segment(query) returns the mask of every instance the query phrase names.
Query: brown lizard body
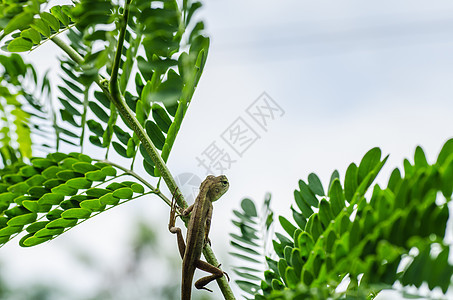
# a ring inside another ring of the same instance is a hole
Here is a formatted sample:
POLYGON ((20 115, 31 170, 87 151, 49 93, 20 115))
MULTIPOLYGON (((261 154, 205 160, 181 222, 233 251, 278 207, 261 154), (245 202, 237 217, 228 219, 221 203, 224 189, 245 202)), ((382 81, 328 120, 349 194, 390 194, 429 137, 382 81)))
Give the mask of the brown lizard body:
POLYGON ((206 262, 200 260, 202 250, 206 242, 210 242, 208 236, 210 228, 213 207, 212 203, 220 198, 229 189, 229 184, 226 176, 222 175, 217 177, 210 175, 201 183, 200 191, 194 203, 183 211, 182 215, 186 216, 191 213, 187 229, 186 245, 179 227, 175 227, 175 219, 176 205, 173 201, 170 217, 169 228, 170 232, 177 234, 177 238, 179 251, 183 260, 182 267, 181 300, 190 300, 191 296, 191 289, 194 273, 196 268, 206 271, 213 274, 197 280, 194 286, 198 289, 204 289, 209 290, 204 286, 212 281, 221 277, 225 274, 221 269, 206 262))

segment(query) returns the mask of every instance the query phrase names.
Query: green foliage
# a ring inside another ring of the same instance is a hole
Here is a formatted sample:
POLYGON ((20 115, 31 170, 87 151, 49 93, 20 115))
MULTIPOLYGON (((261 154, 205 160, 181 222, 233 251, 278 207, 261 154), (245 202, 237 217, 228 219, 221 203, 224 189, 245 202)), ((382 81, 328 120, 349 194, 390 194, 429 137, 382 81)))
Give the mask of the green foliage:
MULTIPOLYGON (((144 193, 143 186, 126 182, 100 186, 106 179, 113 180, 117 175, 100 172, 108 167, 84 159, 89 157, 73 152, 67 157, 60 157, 61 142, 77 148, 83 154, 87 142, 104 149, 106 159, 112 151, 132 161, 131 170, 135 161, 142 162, 147 172, 153 176, 159 176, 154 163, 137 136, 137 128, 128 128, 128 122, 120 117, 109 93, 108 79, 116 52, 122 53, 119 68, 119 89, 122 97, 166 162, 204 67, 210 40, 202 35, 204 25, 194 17, 201 4, 188 1, 132 1, 127 25, 123 21, 124 3, 102 0, 76 2, 72 5, 47 5, 44 12, 41 6, 44 1, 32 0, 15 4, 10 1, 0 3, 0 37, 5 51, 16 52, 34 50, 45 41, 53 41, 69 55, 59 60, 63 75, 55 99, 59 107, 58 115, 38 101, 36 93, 26 93, 24 87, 30 79, 24 80, 25 73, 33 75, 32 82, 38 87, 36 71, 16 54, 9 57, 0 57, 0 62, 4 68, 0 98, 0 113, 8 124, 2 127, 1 152, 5 167, 0 173, 5 189, 0 197, 4 215, 0 230, 0 242, 4 243, 17 233, 27 229, 28 233, 19 243, 23 246, 32 246, 53 238, 82 221, 104 210, 144 193), (42 150, 49 154, 44 158, 33 157, 37 144, 32 142, 34 128, 47 141, 56 141, 42 150), (117 49, 120 29, 126 25, 123 49, 117 49), (34 122, 34 116, 41 118, 42 122, 34 122), (135 160, 140 151, 143 160, 135 160), (50 131, 39 127, 44 123, 50 131)), ((45 75, 41 81, 41 95, 52 108, 53 96, 49 79, 45 75)), ((142 181, 133 171, 127 173, 142 181)), ((128 168, 118 167, 126 173, 128 168)))
POLYGON ((58 152, 49 155, 45 158, 32 158, 30 164, 18 163, 14 165, 14 169, 7 174, 2 175, 0 185, 1 192, 0 197, 0 243, 4 244, 17 234, 23 231, 28 233, 18 242, 22 246, 27 247, 37 245, 54 238, 69 229, 89 218, 117 205, 146 194, 142 185, 132 181, 112 182, 123 174, 117 175, 117 169, 104 162, 95 162, 88 155, 77 153, 64 154, 58 152))
MULTIPOLYGON (((0 118, 1 122, 0 137, 0 152, 3 162, 3 167, 24 158, 30 158, 32 155, 32 135, 38 136, 40 140, 52 141, 54 132, 48 128, 52 125, 47 116, 53 112, 46 107, 46 103, 38 100, 39 95, 34 94, 22 84, 25 80, 35 91, 39 88, 42 96, 48 95, 50 91, 47 77, 45 75, 40 84, 38 84, 35 70, 30 64, 26 64, 20 56, 16 54, 8 56, 0 55, 0 118)), ((36 144, 46 148, 50 148, 53 146, 46 143, 42 144, 38 143, 36 144)))
MULTIPOLYGON (((265 198, 262 208, 260 212, 257 211, 255 204, 251 199, 243 199, 241 203, 242 211, 233 210, 233 212, 237 219, 232 221, 235 226, 240 230, 240 235, 233 233, 229 235, 233 238, 230 242, 236 252, 230 252, 231 255, 246 261, 246 264, 233 267, 234 272, 240 279, 234 281, 246 294, 243 298, 250 299, 260 289, 259 285, 262 279, 261 275, 267 266, 266 262, 263 258, 268 253, 268 241, 272 234, 273 212, 269 209, 271 198, 269 194, 265 198)), ((270 260, 267 256, 265 260, 270 260)))
POLYGON ((6 42, 3 48, 3 50, 11 52, 23 52, 31 50, 41 44, 45 41, 62 32, 72 26, 73 23, 71 15, 71 5, 65 5, 61 6, 57 5, 51 8, 49 12, 41 12, 37 18, 33 18, 33 14, 30 12, 26 12, 15 16, 4 30, 4 34, 8 34, 17 30, 21 30, 12 35, 13 39, 6 42))
POLYGON ((396 281, 403 285, 420 287, 425 281, 430 289, 438 287, 445 293, 450 286, 453 268, 448 259, 450 247, 445 240, 445 232, 449 216, 448 203, 451 198, 453 187, 453 139, 446 142, 439 155, 436 163, 429 165, 421 147, 416 148, 413 165, 405 159, 403 175, 398 168, 391 173, 386 189, 376 184, 369 196, 365 195, 386 160, 381 158, 381 150, 375 148, 366 153, 358 166, 353 163, 348 167, 343 185, 336 170, 332 175, 327 192, 316 175, 310 174, 307 182, 299 180, 299 189, 293 192, 297 208, 292 208, 294 223, 283 217, 278 218, 287 235, 276 233, 277 239, 273 242, 277 261, 268 260, 269 268, 264 274, 260 294, 255 294, 255 299, 300 299, 307 298, 324 299, 344 296, 356 298, 372 299, 384 288, 391 288, 396 281), (339 284, 350 281, 344 292, 336 290, 339 284))

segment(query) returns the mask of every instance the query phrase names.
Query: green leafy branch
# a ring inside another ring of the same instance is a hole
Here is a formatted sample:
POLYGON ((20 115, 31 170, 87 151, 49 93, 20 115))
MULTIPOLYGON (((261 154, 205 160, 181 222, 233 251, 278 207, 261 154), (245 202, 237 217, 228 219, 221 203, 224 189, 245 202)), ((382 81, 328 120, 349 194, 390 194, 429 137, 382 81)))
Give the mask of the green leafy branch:
POLYGON ((129 172, 117 175, 117 169, 107 162, 94 162, 88 155, 77 153, 64 154, 59 152, 50 154, 45 158, 33 158, 30 165, 19 163, 15 166, 15 171, 2 176, 2 180, 0 184, 0 208, 3 215, 0 219, 0 243, 3 244, 7 242, 16 234, 23 231, 25 226, 28 233, 19 242, 21 246, 33 246, 52 239, 87 219, 113 207, 149 193, 159 193, 156 189, 147 184, 151 191, 146 192, 141 184, 131 181, 116 182, 108 183, 123 176, 132 174, 129 172))
POLYGON ((268 247, 269 241, 272 237, 273 212, 270 208, 271 196, 267 194, 261 209, 259 213, 254 202, 248 198, 241 200, 241 211, 235 210, 233 212, 236 218, 232 222, 239 230, 240 234, 230 233, 232 239, 230 242, 235 251, 229 253, 233 256, 238 258, 243 261, 241 265, 237 266, 233 266, 233 270, 239 279, 234 282, 247 294, 243 296, 246 299, 253 299, 252 296, 260 290, 260 282, 265 278, 261 275, 268 267, 267 263, 269 251, 268 247))
POLYGON ((383 288, 391 288, 396 281, 405 286, 414 285, 419 288, 424 281, 431 290, 439 286, 445 294, 451 283, 453 267, 448 260, 450 248, 445 239, 445 232, 449 215, 448 205, 453 191, 453 139, 446 142, 439 154, 436 162, 430 166, 420 146, 416 149, 413 164, 404 160, 404 175, 396 168, 392 173, 385 189, 376 184, 368 200, 365 195, 387 158, 381 159, 381 150, 375 148, 366 153, 358 166, 353 163, 348 167, 342 185, 338 171, 333 172, 326 194, 319 178, 313 173, 308 176, 308 182, 299 181, 299 189, 294 191, 294 197, 297 208, 292 208, 294 223, 283 217, 278 218, 288 236, 278 233, 273 244, 278 260, 268 260, 269 268, 264 274, 265 278, 261 283, 261 292, 255 294, 255 299, 293 299, 299 297, 332 298, 347 297, 373 299, 383 288), (337 287, 344 281, 347 287, 345 291, 338 291, 337 287), (432 248, 440 249, 434 254, 432 248))
POLYGON ((73 6, 69 5, 65 5, 61 6, 58 5, 51 7, 50 12, 42 12, 39 14, 39 18, 33 18, 33 13, 22 13, 13 18, 4 29, 1 39, 8 34, 20 28, 20 33, 13 34, 13 39, 5 43, 3 49, 10 52, 20 52, 29 51, 35 49, 40 45, 74 26, 71 16, 71 10, 73 6))

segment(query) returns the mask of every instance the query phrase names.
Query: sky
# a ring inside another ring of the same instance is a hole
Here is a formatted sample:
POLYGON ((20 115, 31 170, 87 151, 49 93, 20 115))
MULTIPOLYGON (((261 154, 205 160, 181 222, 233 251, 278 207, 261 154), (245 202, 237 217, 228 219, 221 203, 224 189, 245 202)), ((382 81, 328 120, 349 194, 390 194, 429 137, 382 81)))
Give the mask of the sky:
MULTIPOLYGON (((326 187, 333 170, 338 169, 341 179, 350 162, 358 163, 369 148, 378 147, 390 157, 376 182, 384 185, 394 167, 401 167, 404 158, 412 159, 416 145, 421 145, 430 160, 434 160, 445 141, 452 137, 453 55, 453 2, 447 1, 401 1, 284 1, 276 2, 249 0, 224 2, 213 0, 206 2, 200 14, 204 20, 211 43, 206 67, 169 159, 169 168, 176 177, 188 174, 204 179, 207 171, 198 163, 214 144, 233 161, 223 172, 228 176, 231 188, 215 205, 211 236, 214 251, 227 270, 234 261, 228 255, 228 233, 234 230, 231 225, 232 209, 238 209, 241 199, 248 196, 260 204, 268 192, 272 194, 272 208, 276 214, 289 217, 294 191, 300 179, 306 180, 310 172, 316 172, 326 187), (236 152, 224 139, 237 122, 244 122, 254 131, 253 144, 236 152), (263 128, 248 113, 262 98, 263 92, 276 109, 274 117, 263 128)), ((43 268, 52 268, 45 275, 72 290, 91 289, 94 281, 81 275, 76 282, 67 282, 68 273, 87 274, 77 263, 55 263, 55 261, 71 261, 68 249, 76 247, 88 249, 105 265, 113 264, 126 255, 121 244, 130 239, 133 219, 140 217, 150 221, 159 233, 167 231, 168 207, 156 197, 137 200, 98 216, 49 243, 29 249, 22 249, 13 241, 1 250, 8 261, 5 268, 12 272, 12 282, 23 282, 35 278, 43 268)), ((30 54, 28 58, 44 69, 55 64, 54 55, 62 55, 50 42, 30 54)), ((162 246, 177 254, 175 237, 169 234, 161 234, 162 246)))

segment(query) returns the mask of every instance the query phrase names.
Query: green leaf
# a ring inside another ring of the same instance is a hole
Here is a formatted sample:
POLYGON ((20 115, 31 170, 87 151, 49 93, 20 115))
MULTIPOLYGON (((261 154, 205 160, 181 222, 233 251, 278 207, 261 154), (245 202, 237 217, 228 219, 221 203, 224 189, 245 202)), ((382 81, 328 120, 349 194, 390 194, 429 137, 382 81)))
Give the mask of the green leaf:
POLYGON ((26 192, 31 196, 37 198, 39 198, 45 194, 49 192, 50 191, 46 188, 38 186, 34 186, 36 187, 32 187, 26 192))
POLYGON ((359 165, 357 173, 357 180, 359 184, 363 181, 366 176, 380 163, 381 154, 381 150, 378 148, 373 148, 366 153, 362 159, 359 165))
POLYGON ((80 162, 73 164, 72 167, 76 172, 79 172, 84 174, 88 172, 98 170, 98 167, 95 166, 89 163, 85 162, 80 162))
POLYGON ((10 192, 23 195, 24 194, 26 194, 29 188, 30 188, 28 184, 24 182, 19 182, 21 183, 18 183, 9 187, 8 190, 10 192))
POLYGON ((112 191, 125 187, 126 187, 128 186, 124 184, 119 182, 113 182, 111 183, 107 186, 104 188, 108 189, 112 191))
POLYGON ((305 202, 313 207, 318 207, 319 202, 318 200, 309 187, 304 181, 300 180, 299 181, 299 185, 301 197, 303 198, 305 202))
POLYGON ((33 176, 25 181, 25 183, 31 187, 34 186, 39 186, 43 185, 43 184, 46 180, 47 179, 43 176, 39 174, 37 174, 33 176))
POLYGON ((104 130, 101 124, 93 120, 88 120, 87 122, 88 128, 89 126, 90 131, 97 135, 97 136, 102 137, 104 133, 104 130))
POLYGON ((84 178, 74 178, 69 180, 68 180, 66 184, 70 187, 78 189, 87 189, 91 187, 92 183, 92 181, 90 181, 84 178))
POLYGON ((46 225, 46 228, 51 229, 61 228, 65 228, 72 227, 76 225, 78 221, 78 219, 74 218, 68 218, 66 219, 62 218, 58 218, 50 222, 46 225))
POLYGON ((105 180, 107 175, 101 170, 97 170, 95 171, 91 171, 86 173, 85 176, 86 179, 92 181, 103 181, 105 180))
POLYGON ((190 23, 191 19, 195 12, 195 11, 199 9, 202 5, 200 2, 193 2, 189 9, 188 10, 186 21, 186 26, 190 23))
POLYGON ((294 195, 295 201, 302 213, 305 218, 309 218, 313 213, 313 211, 309 205, 303 200, 299 192, 300 191, 295 190, 294 193, 294 195))
POLYGON ((444 144, 438 156, 438 158, 436 164, 440 166, 442 165, 453 152, 453 139, 450 139, 444 144))
POLYGON ((36 221, 37 215, 36 213, 27 213, 29 214, 25 214, 18 216, 14 217, 8 221, 7 225, 10 226, 21 226, 32 223, 32 222, 36 221))
POLYGON ((64 230, 64 228, 55 228, 51 229, 47 228, 43 228, 35 233, 34 236, 37 238, 52 238, 53 236, 61 234, 64 230))
POLYGON ((72 115, 79 116, 83 115, 75 108, 66 100, 62 99, 60 99, 60 101, 64 107, 66 111, 72 115))
POLYGON ((321 196, 325 196, 323 187, 321 182, 319 178, 316 174, 312 173, 310 173, 308 177, 308 185, 311 191, 315 194, 321 196))
POLYGON ((157 87, 156 91, 152 93, 151 98, 155 101, 164 103, 168 105, 173 104, 177 102, 181 96, 181 92, 183 87, 183 82, 181 78, 174 70, 170 69, 167 75, 167 80, 163 82, 157 87))
POLYGON ((63 170, 65 171, 61 171, 56 174, 56 177, 65 181, 69 180, 73 178, 82 177, 83 175, 82 173, 71 171, 73 170, 63 170))
POLYGON ((68 26, 70 21, 68 15, 63 11, 62 10, 61 6, 55 5, 50 10, 53 16, 54 15, 64 26, 68 26))
POLYGON ((103 92, 99 91, 95 91, 94 94, 95 98, 105 107, 109 109, 110 107, 110 101, 106 95, 103 92))
POLYGON ((86 195, 97 198, 101 198, 104 195, 110 193, 110 190, 106 189, 98 188, 91 188, 86 191, 86 195))
POLYGON ((54 209, 52 210, 51 211, 47 213, 46 218, 50 221, 52 221, 60 218, 61 217, 61 213, 64 211, 60 209, 54 209))
POLYGON ((35 222, 29 225, 26 229, 26 231, 30 233, 34 233, 45 227, 49 222, 50 221, 38 221, 40 222, 35 222))
POLYGON ((0 193, 0 202, 3 203, 9 203, 13 201, 17 196, 16 194, 10 192, 0 193))
POLYGON ((89 199, 91 200, 86 200, 81 202, 80 205, 83 208, 88 210, 92 212, 100 211, 104 209, 105 209, 105 204, 101 203, 102 202, 98 199, 89 199))
POLYGON ((247 198, 246 198, 241 201, 241 207, 244 211, 247 216, 252 217, 258 217, 255 205, 253 201, 247 198))
POLYGON ((158 126, 164 133, 168 133, 168 131, 172 122, 169 116, 165 110, 165 109, 160 106, 159 104, 155 103, 152 106, 152 115, 154 120, 158 126))
POLYGON ((25 29, 33 20, 33 14, 25 11, 18 14, 11 19, 7 24, 3 31, 3 35, 5 36, 10 33, 18 29, 25 29))
POLYGON ((143 186, 140 184, 134 182, 134 183, 130 185, 130 188, 134 191, 132 192, 139 193, 144 193, 145 190, 143 186))
POLYGON ((65 211, 61 214, 62 218, 67 219, 86 219, 90 217, 91 213, 91 211, 83 208, 72 208, 65 211))
POLYGON ((41 19, 39 19, 35 18, 30 26, 46 37, 50 37, 51 32, 49 26, 41 19))
POLYGON ((40 15, 41 19, 45 21, 53 30, 57 32, 60 28, 60 24, 59 20, 51 14, 47 12, 42 12, 40 15))
POLYGON ((292 214, 293 214, 293 218, 299 227, 299 228, 304 229, 306 225, 307 221, 307 220, 303 215, 298 212, 291 206, 292 214))
POLYGON ((121 199, 128 199, 132 198, 133 194, 133 190, 131 188, 125 187, 123 188, 118 189, 113 192, 113 196, 118 198, 121 199))
POLYGON ((425 155, 422 148, 419 146, 417 146, 415 151, 414 158, 414 162, 415 166, 420 167, 427 167, 428 165, 428 163, 425 155))
POLYGON ((101 169, 101 171, 107 176, 116 176, 117 172, 115 168, 111 166, 106 166, 101 169))
POLYGON ((291 236, 293 236, 296 229, 296 227, 284 217, 283 216, 279 216, 279 220, 281 225, 286 232, 291 236))
POLYGON ((128 158, 127 154, 127 150, 120 144, 114 141, 113 140, 112 145, 113 147, 118 154, 124 157, 128 158))
POLYGON ((89 107, 98 118, 105 123, 108 123, 109 119, 109 117, 107 114, 96 102, 90 101, 89 103, 89 107))
POLYGON ((128 142, 126 151, 127 157, 129 157, 130 158, 135 156, 136 152, 136 146, 133 138, 131 138, 128 142))
POLYGON ((45 169, 42 173, 43 176, 47 179, 53 179, 57 176, 55 175, 64 169, 61 168, 56 166, 52 166, 50 167, 45 169))
POLYGON ((99 198, 100 202, 105 205, 114 205, 118 204, 120 199, 114 196, 113 197, 113 193, 107 193, 99 198))
POLYGON ((113 130, 115 134, 122 144, 127 145, 130 138, 131 138, 130 134, 124 131, 118 126, 114 125, 113 128, 113 130))
POLYGON ((77 193, 77 189, 75 189, 65 184, 62 184, 56 187, 51 189, 52 193, 67 195, 74 195, 77 193))
POLYGON ((18 37, 14 39, 8 44, 7 49, 10 52, 21 52, 28 51, 32 48, 33 44, 31 41, 22 37, 18 37))
POLYGON ((38 171, 32 166, 25 166, 20 168, 19 175, 26 177, 30 177, 36 174, 38 174, 38 171))
POLYGON ((260 253, 248 247, 243 246, 233 241, 230 241, 231 245, 237 249, 238 249, 242 251, 252 255, 253 256, 260 256, 260 253))
POLYGON ((320 203, 319 210, 318 215, 319 213, 319 218, 324 226, 324 228, 327 228, 330 222, 330 221, 334 219, 334 216, 331 210, 330 204, 328 203, 326 199, 322 199, 320 203))
POLYGON ((25 239, 26 240, 21 241, 21 246, 25 247, 29 247, 38 245, 47 241, 51 239, 52 237, 39 238, 34 236, 32 236, 25 239))
POLYGON ((153 122, 151 120, 147 120, 145 126, 146 131, 151 140, 156 148, 160 150, 162 150, 163 147, 165 142, 165 138, 158 126, 153 122))
MULTIPOLYGON (((72 102, 79 105, 83 105, 83 102, 76 96, 70 91, 65 87, 61 86, 58 86, 59 90, 72 102)), ((59 99, 60 101, 65 100, 59 97, 58 99, 59 99)), ((67 82, 69 81, 64 81, 67 82)))
POLYGON ((0 229, 0 237, 11 236, 13 234, 18 233, 22 231, 23 226, 10 226, 0 229))
POLYGON ((331 185, 331 187, 329 191, 329 194, 332 212, 335 216, 339 214, 341 210, 345 207, 345 200, 342 188, 339 179, 334 179, 331 185))
POLYGON ((26 209, 30 211, 30 212, 37 213, 39 209, 39 205, 38 205, 37 201, 24 200, 18 205, 23 205, 26 209))
POLYGON ((344 187, 345 197, 348 202, 350 202, 351 201, 356 191, 358 186, 357 177, 358 167, 353 163, 352 162, 346 170, 344 187))

